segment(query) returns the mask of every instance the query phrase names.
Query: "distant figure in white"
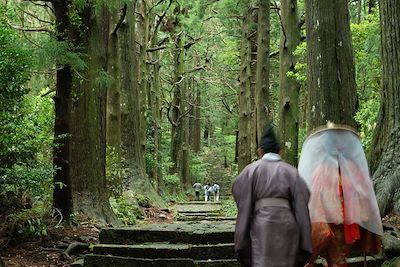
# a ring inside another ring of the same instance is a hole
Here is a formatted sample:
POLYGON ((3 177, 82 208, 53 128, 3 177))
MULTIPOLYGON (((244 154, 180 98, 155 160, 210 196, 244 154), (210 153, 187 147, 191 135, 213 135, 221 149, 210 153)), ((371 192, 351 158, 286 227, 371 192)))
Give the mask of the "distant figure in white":
POLYGON ((204 195, 205 201, 206 203, 209 199, 209 191, 210 185, 207 183, 204 187, 204 195))
POLYGON ((213 186, 214 195, 214 199, 215 203, 217 201, 219 201, 219 197, 220 187, 216 182, 213 186))
POLYGON ((200 196, 200 191, 202 186, 201 183, 197 182, 194 184, 193 185, 195 192, 195 200, 198 201, 200 196))

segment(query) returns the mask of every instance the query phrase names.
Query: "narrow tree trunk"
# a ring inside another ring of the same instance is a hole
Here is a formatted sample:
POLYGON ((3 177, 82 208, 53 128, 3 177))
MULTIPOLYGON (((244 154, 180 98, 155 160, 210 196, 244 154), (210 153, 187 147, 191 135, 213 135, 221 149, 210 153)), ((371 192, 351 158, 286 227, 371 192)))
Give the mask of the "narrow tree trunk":
POLYGON ((180 168, 181 157, 182 145, 182 116, 183 112, 182 107, 182 94, 184 83, 184 65, 185 51, 184 46, 185 40, 183 32, 176 35, 175 60, 174 88, 173 102, 171 107, 172 113, 172 118, 171 116, 172 123, 171 152, 171 156, 172 166, 170 172, 173 173, 177 173, 180 168))
POLYGON ((399 156, 400 150, 400 83, 400 54, 397 52, 400 51, 400 2, 396 0, 383 0, 379 1, 381 25, 382 71, 381 105, 378 119, 378 123, 375 129, 370 151, 370 167, 372 172, 376 171, 373 177, 376 195, 382 216, 392 212, 400 212, 400 181, 399 177, 400 173, 398 166, 400 166, 400 160, 399 156))
MULTIPOLYGON (((151 102, 150 106, 152 117, 152 136, 154 143, 154 147, 152 151, 153 156, 155 161, 155 168, 153 168, 150 174, 156 182, 156 187, 157 192, 163 191, 164 186, 162 177, 161 164, 161 130, 161 111, 160 96, 161 98, 159 77, 160 69, 160 64, 158 63, 160 59, 159 51, 154 51, 151 55, 151 59, 154 63, 152 66, 153 71, 151 76, 152 80, 150 87, 149 101, 151 102)), ((157 35, 158 31, 155 28, 151 41, 151 46, 153 47, 157 46, 157 35)))
POLYGON ((306 0, 306 10, 307 48, 308 59, 307 62, 307 82, 310 112, 308 121, 310 129, 323 125, 330 121, 337 123, 345 124, 358 128, 354 119, 357 106, 356 93, 354 60, 351 39, 349 14, 347 0, 334 0, 330 1, 310 0, 306 0))
POLYGON ((281 24, 282 22, 280 45, 280 81, 279 100, 280 118, 278 128, 278 135, 280 140, 284 146, 284 159, 289 163, 297 167, 298 153, 298 143, 299 97, 300 84, 296 80, 296 79, 287 75, 288 71, 295 72, 296 59, 293 53, 300 42, 300 29, 297 11, 297 0, 285 0, 281 2, 281 24))
POLYGON ((148 48, 149 36, 149 18, 148 11, 147 0, 141 0, 138 6, 140 16, 139 17, 138 41, 140 42, 139 55, 139 66, 138 70, 139 74, 138 78, 140 97, 140 133, 139 138, 140 136, 139 144, 140 142, 141 153, 145 154, 146 134, 146 130, 147 126, 146 119, 146 113, 148 100, 147 98, 149 90, 147 60, 147 54, 146 49, 148 48))
POLYGON ((251 75, 250 94, 250 107, 251 111, 250 130, 251 138, 250 149, 250 153, 255 152, 258 147, 257 127, 256 106, 256 92, 257 74, 256 76, 257 70, 257 56, 258 50, 257 52, 258 38, 258 27, 257 29, 258 21, 258 10, 251 5, 251 19, 249 36, 250 48, 250 71, 251 75))
POLYGON ((257 127, 256 125, 257 133, 256 140, 258 145, 269 120, 270 120, 268 111, 270 103, 269 96, 269 50, 270 38, 269 34, 270 30, 270 0, 259 0, 258 21, 258 36, 257 61, 256 84, 256 96, 255 100, 256 104, 256 113, 257 127))
POLYGON ((190 120, 190 146, 192 151, 196 153, 200 152, 201 146, 201 119, 200 121, 201 111, 200 109, 201 101, 200 89, 199 88, 194 85, 196 85, 194 79, 193 80, 193 93, 194 97, 193 102, 194 102, 194 106, 192 110, 192 117, 190 120))
POLYGON ((108 193, 106 188, 105 165, 106 139, 106 93, 105 72, 107 68, 107 55, 109 32, 109 15, 108 11, 105 7, 101 7, 95 12, 94 6, 89 5, 84 8, 82 15, 83 23, 85 26, 86 42, 85 40, 87 54, 86 63, 89 67, 83 72, 81 76, 76 76, 73 85, 72 95, 76 96, 72 105, 70 134, 73 138, 71 144, 70 170, 73 205, 74 211, 80 211, 88 215, 93 218, 110 223, 115 223, 116 219, 108 201, 108 193))
MULTIPOLYGON (((72 192, 70 170, 70 164, 69 160, 71 156, 70 154, 71 136, 70 134, 71 122, 70 118, 71 114, 71 100, 72 80, 73 78, 71 66, 62 66, 57 70, 56 89, 56 94, 54 98, 55 106, 54 140, 53 165, 56 171, 54 177, 53 206, 59 210, 63 216, 64 220, 68 220, 73 209, 72 198, 72 192)), ((68 7, 63 1, 54 1, 53 6, 55 11, 57 36, 60 41, 64 41, 68 39, 70 23, 68 13, 69 12, 68 7)))
POLYGON ((251 118, 251 105, 250 101, 251 91, 251 70, 250 65, 251 57, 250 53, 251 51, 250 44, 248 40, 250 27, 250 8, 248 8, 244 15, 242 33, 240 56, 241 63, 240 70, 240 82, 239 105, 239 118, 238 129, 239 133, 238 140, 238 172, 240 173, 246 165, 248 165, 251 161, 251 132, 250 128, 251 118))
POLYGON ((190 158, 189 131, 189 119, 188 114, 189 110, 188 99, 188 84, 190 79, 186 79, 183 81, 184 85, 182 89, 182 100, 181 102, 183 115, 182 122, 182 148, 181 152, 182 163, 180 173, 181 171, 181 184, 185 187, 183 188, 188 188, 190 184, 190 163, 189 156, 190 158))

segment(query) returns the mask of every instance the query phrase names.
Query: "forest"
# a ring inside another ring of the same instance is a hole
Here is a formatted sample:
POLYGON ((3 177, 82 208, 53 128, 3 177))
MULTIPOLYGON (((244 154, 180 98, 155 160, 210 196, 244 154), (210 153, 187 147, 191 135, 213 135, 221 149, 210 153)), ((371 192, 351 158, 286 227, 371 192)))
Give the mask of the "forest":
MULTIPOLYGON (((19 239, 45 238, 54 226, 78 224, 82 214, 93 224, 117 226, 138 224, 143 218, 139 207, 153 206, 163 208, 170 204, 194 199, 193 182, 212 183, 224 176, 229 185, 243 168, 257 158, 255 153, 266 124, 273 123, 283 149, 283 159, 296 167, 303 143, 310 131, 329 122, 348 125, 357 129, 366 155, 382 219, 388 215, 394 225, 400 223, 400 156, 400 2, 396 0, 138 0, 0 0, 0 250, 19 239)), ((222 204, 230 215, 236 212, 232 199, 222 204)))

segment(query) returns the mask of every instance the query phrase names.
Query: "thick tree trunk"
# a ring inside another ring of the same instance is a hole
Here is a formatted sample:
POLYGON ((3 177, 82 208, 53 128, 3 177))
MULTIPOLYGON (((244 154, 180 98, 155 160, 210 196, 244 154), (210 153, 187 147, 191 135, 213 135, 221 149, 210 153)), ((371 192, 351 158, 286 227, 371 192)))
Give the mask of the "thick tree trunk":
POLYGON ((135 30, 134 3, 127 6, 126 22, 121 25, 120 33, 121 65, 121 83, 123 96, 122 124, 123 164, 126 171, 124 179, 124 189, 138 190, 144 192, 148 189, 148 180, 145 175, 144 160, 144 156, 140 142, 140 95, 137 80, 137 74, 138 62, 136 57, 135 34, 135 30), (140 186, 145 185, 145 187, 140 186))
POLYGON ((293 53, 300 42, 300 29, 297 11, 297 0, 285 0, 281 2, 281 22, 282 24, 280 46, 280 83, 279 100, 280 118, 278 128, 278 136, 284 147, 284 152, 283 156, 286 161, 294 166, 297 166, 298 156, 298 149, 299 105, 300 84, 296 80, 296 79, 287 75, 289 71, 295 72, 296 59, 293 53))
POLYGON ((396 0, 381 0, 379 4, 380 9, 381 27, 382 65, 382 79, 381 106, 379 114, 378 123, 375 129, 370 151, 370 167, 373 172, 376 171, 373 177, 378 203, 381 211, 381 215, 385 215, 393 211, 400 212, 400 162, 399 158, 400 148, 400 76, 400 55, 398 52, 400 49, 400 2, 396 0))
POLYGON ((351 39, 349 13, 347 0, 334 0, 330 1, 310 0, 306 0, 307 55, 308 53, 307 67, 308 73, 307 78, 307 82, 310 112, 308 121, 310 129, 326 124, 328 120, 337 123, 344 124, 358 128, 354 119, 357 106, 355 78, 355 70, 353 53, 351 39))
POLYGON ((257 61, 256 84, 256 94, 255 98, 256 112, 256 119, 257 123, 256 128, 257 136, 256 134, 257 146, 258 145, 269 120, 271 120, 268 112, 270 104, 269 94, 269 50, 270 38, 269 34, 270 30, 270 0, 259 0, 258 21, 258 36, 257 61))
POLYGON ((72 137, 70 157, 69 161, 70 167, 73 207, 74 211, 79 211, 99 220, 109 223, 115 223, 116 219, 108 201, 108 194, 106 186, 105 167, 106 137, 106 84, 103 79, 107 68, 107 55, 109 32, 109 12, 104 6, 95 12, 94 7, 90 5, 84 8, 82 15, 83 22, 85 26, 87 56, 85 60, 88 67, 80 76, 76 76, 74 80, 72 93, 75 97, 72 105, 70 133, 72 137))
MULTIPOLYGON (((121 150, 121 94, 120 71, 120 59, 118 35, 118 29, 116 29, 121 16, 123 15, 116 12, 112 16, 110 27, 110 36, 108 52, 109 53, 108 64, 108 72, 112 79, 112 84, 107 90, 107 105, 106 110, 107 114, 106 125, 106 152, 108 156, 107 159, 112 159, 113 163, 117 163, 118 165, 111 168, 123 168, 120 164, 122 155, 121 150)), ((107 181, 113 181, 114 183, 122 184, 122 175, 112 171, 110 177, 107 177, 107 181)), ((107 162, 107 167, 111 164, 107 162)))
POLYGON ((238 172, 240 173, 246 165, 248 165, 251 161, 251 128, 250 130, 251 120, 251 72, 250 64, 251 62, 251 50, 250 43, 248 39, 249 36, 251 15, 250 12, 250 8, 248 8, 244 15, 243 23, 240 56, 241 63, 240 70, 240 82, 239 105, 239 118, 238 129, 239 133, 238 140, 238 172))

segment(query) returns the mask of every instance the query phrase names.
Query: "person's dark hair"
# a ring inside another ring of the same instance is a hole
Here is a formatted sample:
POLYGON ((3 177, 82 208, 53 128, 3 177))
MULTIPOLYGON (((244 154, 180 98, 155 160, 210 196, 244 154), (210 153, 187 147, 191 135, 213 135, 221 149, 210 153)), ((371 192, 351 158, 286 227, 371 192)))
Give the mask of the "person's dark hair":
POLYGON ((259 148, 263 149, 263 152, 266 153, 271 153, 269 152, 275 153, 279 153, 280 149, 280 146, 278 141, 275 135, 272 124, 269 124, 266 128, 260 142, 259 148))

